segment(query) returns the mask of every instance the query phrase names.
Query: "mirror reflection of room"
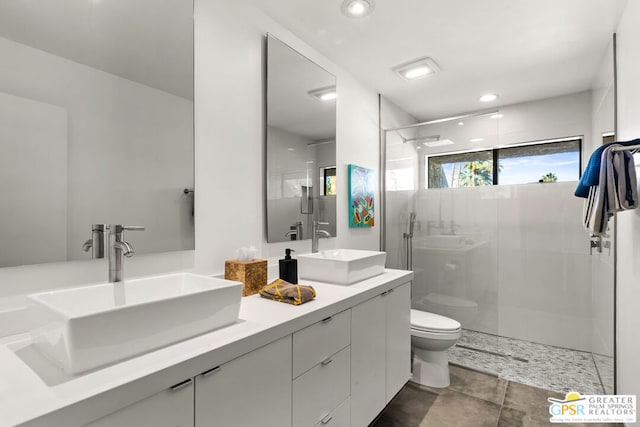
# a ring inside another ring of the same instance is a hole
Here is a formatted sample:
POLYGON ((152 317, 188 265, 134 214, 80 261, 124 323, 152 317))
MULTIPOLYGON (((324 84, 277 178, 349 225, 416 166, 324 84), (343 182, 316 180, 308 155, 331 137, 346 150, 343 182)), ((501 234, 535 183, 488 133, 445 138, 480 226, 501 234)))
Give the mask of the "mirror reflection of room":
POLYGON ((0 6, 0 108, 0 179, 3 202, 0 206, 0 267, 99 258, 105 251, 92 246, 96 227, 111 224, 144 226, 147 231, 130 235, 135 252, 141 254, 194 249, 193 102, 193 6, 191 2, 171 1, 160 4, 147 0, 126 1, 126 11, 121 5, 96 2, 55 0, 43 2, 5 1, 0 6))
POLYGON ((267 226, 268 242, 278 242, 311 239, 314 221, 325 222, 322 226, 332 237, 336 237, 336 196, 340 185, 336 180, 336 106, 337 98, 335 77, 273 36, 268 36, 267 104, 267 226))

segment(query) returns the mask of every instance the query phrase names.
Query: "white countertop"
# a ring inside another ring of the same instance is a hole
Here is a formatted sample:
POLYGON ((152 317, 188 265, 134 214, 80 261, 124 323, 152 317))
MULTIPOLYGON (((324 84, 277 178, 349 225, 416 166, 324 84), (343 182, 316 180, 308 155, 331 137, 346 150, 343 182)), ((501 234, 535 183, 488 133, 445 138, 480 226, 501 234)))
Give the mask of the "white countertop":
POLYGON ((212 368, 367 300, 383 292, 412 280, 413 271, 387 270, 383 274, 349 286, 334 285, 305 281, 317 290, 317 298, 298 307, 261 298, 257 295, 242 298, 238 323, 100 369, 76 376, 68 375, 42 357, 33 347, 27 334, 0 341, 0 426, 13 426, 21 424, 50 427, 59 425, 67 427, 85 424, 212 368))

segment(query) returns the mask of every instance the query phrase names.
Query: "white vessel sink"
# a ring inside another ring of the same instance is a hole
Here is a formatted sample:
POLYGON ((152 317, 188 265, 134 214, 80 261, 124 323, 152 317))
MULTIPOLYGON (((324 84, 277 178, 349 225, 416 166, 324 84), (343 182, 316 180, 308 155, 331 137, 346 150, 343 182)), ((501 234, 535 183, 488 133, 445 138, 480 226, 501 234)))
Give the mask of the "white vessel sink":
POLYGON ((300 278, 343 285, 349 285, 383 273, 386 259, 386 252, 344 249, 336 249, 334 250, 327 250, 316 253, 298 255, 298 269, 300 278))
POLYGON ((80 287, 33 294, 28 297, 34 304, 38 315, 47 316, 47 325, 32 331, 35 345, 45 356, 71 374, 75 374, 153 350, 235 322, 238 318, 242 289, 241 283, 186 273, 167 275, 80 287))

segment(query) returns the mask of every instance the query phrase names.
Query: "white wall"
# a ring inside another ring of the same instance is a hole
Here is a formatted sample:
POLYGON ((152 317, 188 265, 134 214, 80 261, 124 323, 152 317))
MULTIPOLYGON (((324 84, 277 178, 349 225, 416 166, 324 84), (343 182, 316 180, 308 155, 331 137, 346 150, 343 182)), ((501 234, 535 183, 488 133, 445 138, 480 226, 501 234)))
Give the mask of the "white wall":
MULTIPOLYGON (((0 56, 4 59, 0 71, 0 91, 66 109, 68 116, 67 167, 67 184, 68 214, 65 220, 68 231, 66 256, 60 259, 90 259, 90 255, 81 250, 82 243, 90 237, 92 223, 121 223, 147 226, 147 231, 131 237, 130 241, 140 254, 193 248, 193 221, 191 203, 182 192, 185 187, 193 187, 192 101, 172 95, 0 37, 0 56)), ((25 264, 36 262, 26 259, 25 264)))
MULTIPOLYGON (((614 339, 614 270, 615 248, 613 244, 614 222, 610 220, 608 233, 610 237, 602 237, 603 248, 601 252, 594 250, 591 259, 591 282, 592 286, 591 303, 591 350, 594 354, 594 360, 604 387, 607 393, 613 393, 613 379, 615 374, 613 367, 614 339)), ((592 90, 592 141, 585 141, 583 148, 585 155, 589 155, 603 143, 603 134, 609 134, 614 131, 615 111, 615 95, 613 61, 614 54, 612 39, 603 57, 592 90)))
MULTIPOLYGON (((640 395, 640 364, 637 359, 640 354, 640 340, 638 340, 638 329, 640 325, 640 311, 638 307, 640 303, 640 210, 618 214, 617 246, 618 250, 617 269, 618 274, 617 281, 617 364, 618 393, 640 395)), ((640 82, 637 78, 640 74, 640 28, 640 2, 630 1, 627 5, 617 31, 618 43, 617 47, 618 69, 618 139, 624 140, 640 137, 640 82)))
POLYGON ((592 346, 590 326, 591 314, 591 259, 589 255, 589 238, 582 225, 582 200, 573 196, 577 182, 564 182, 551 184, 510 185, 496 188, 499 196, 497 201, 498 223, 499 334, 535 342, 587 351, 591 351, 592 346))
POLYGON ((508 145, 531 141, 583 135, 585 141, 591 141, 591 91, 575 93, 523 103, 500 107, 500 113, 505 114, 499 121, 499 144, 508 145))
MULTIPOLYGON (((453 140, 455 144, 429 149, 430 154, 468 150, 530 142, 566 137, 583 136, 585 141, 591 141, 591 90, 577 93, 499 107, 499 111, 502 117, 498 119, 492 119, 488 117, 478 117, 461 120, 465 126, 459 126, 457 121, 452 121, 421 127, 421 135, 440 135, 442 139, 447 138, 453 140), (483 138, 478 142, 470 142, 476 138, 483 138)), ((583 151, 583 157, 587 158, 590 153, 583 151)))
MULTIPOLYGON (((387 255, 386 263, 388 268, 406 268, 406 245, 402 235, 408 231, 409 214, 415 211, 416 196, 419 184, 419 155, 412 144, 406 144, 402 142, 401 135, 397 132, 386 132, 386 170, 388 171, 398 168, 414 168, 414 190, 394 191, 387 191, 385 195, 385 233, 386 237, 385 248, 387 255)), ((417 123, 417 119, 406 112, 383 96, 380 96, 380 108, 381 128, 390 129, 417 123)))
POLYGON ((311 241, 266 244, 264 165, 264 60, 265 34, 269 32, 336 76, 338 89, 336 153, 338 187, 337 202, 337 238, 320 241, 320 248, 339 247, 374 249, 379 248, 379 227, 368 229, 349 229, 346 205, 347 164, 352 163, 379 171, 377 94, 319 54, 281 26, 258 11, 245 5, 221 0, 195 0, 196 178, 199 194, 196 206, 196 269, 207 274, 223 271, 224 260, 232 258, 237 247, 253 245, 261 249, 261 256, 267 258, 280 256, 288 246, 300 253, 310 252, 311 241))
MULTIPOLYGON (((592 257, 592 351, 597 354, 609 357, 613 357, 613 338, 614 278, 614 247, 599 252, 595 250, 592 257)), ((601 66, 596 78, 592 92, 592 141, 586 141, 584 146, 585 154, 589 155, 603 143, 602 135, 614 132, 615 113, 614 108, 615 96, 613 65, 613 40, 602 58, 601 66)), ((609 234, 612 238, 603 238, 603 242, 607 242, 612 246, 613 228, 613 221, 611 221, 609 234)), ((604 370, 608 370, 604 367, 600 367, 601 377, 604 370)), ((595 359, 597 364, 599 359, 595 359)))

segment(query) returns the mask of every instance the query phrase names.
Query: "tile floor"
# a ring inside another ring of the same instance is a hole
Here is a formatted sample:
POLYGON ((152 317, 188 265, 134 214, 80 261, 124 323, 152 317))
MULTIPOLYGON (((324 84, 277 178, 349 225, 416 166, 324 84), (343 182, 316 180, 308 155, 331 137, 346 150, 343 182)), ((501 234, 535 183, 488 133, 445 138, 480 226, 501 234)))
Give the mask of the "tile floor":
MULTIPOLYGON (((565 398, 564 394, 541 389, 451 365, 451 384, 448 388, 440 389, 426 387, 410 382, 402 389, 370 427, 532 427, 558 425, 549 423, 548 405, 547 397, 565 398)), ((591 427, 616 426, 616 424, 562 424, 565 425, 591 427)))
POLYGON ((454 364, 493 374, 503 379, 562 393, 576 391, 582 394, 604 394, 605 390, 612 391, 612 359, 604 357, 598 359, 599 372, 594 361, 594 356, 590 353, 578 351, 488 334, 468 330, 464 330, 462 336, 456 345, 449 350, 449 361, 454 364))

